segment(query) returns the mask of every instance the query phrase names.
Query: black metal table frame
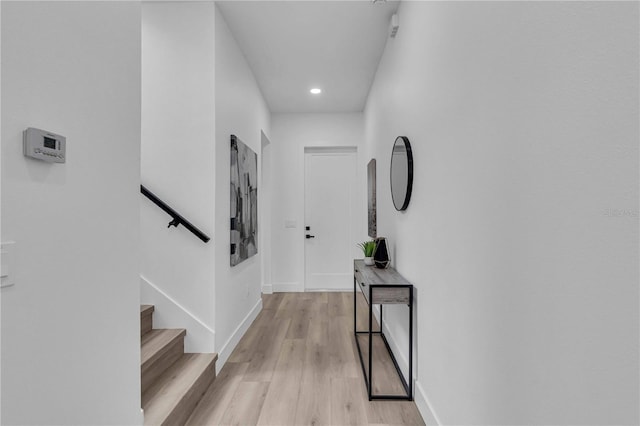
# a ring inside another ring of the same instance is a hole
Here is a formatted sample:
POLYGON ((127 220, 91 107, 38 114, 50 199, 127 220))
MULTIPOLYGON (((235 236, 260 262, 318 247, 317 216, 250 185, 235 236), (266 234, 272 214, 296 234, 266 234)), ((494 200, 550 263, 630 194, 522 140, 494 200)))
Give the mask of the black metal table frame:
MULTIPOLYGON (((413 389, 406 381, 383 331, 383 304, 379 304, 380 308, 380 331, 373 331, 373 305, 370 301, 372 300, 372 289, 379 287, 390 287, 392 286, 381 284, 368 284, 362 283, 362 287, 368 287, 369 296, 367 300, 369 307, 368 323, 369 323, 368 331, 361 331, 357 330, 357 288, 358 282, 354 275, 354 335, 367 390, 369 401, 376 400, 413 400, 413 389), (406 395, 372 395, 372 339, 375 334, 380 335, 392 360, 399 377, 406 392, 406 395), (369 338, 368 341, 368 375, 365 367, 358 337, 361 334, 367 334, 369 338)), ((412 382, 413 342, 413 285, 393 285, 394 288, 409 288, 409 352, 408 373, 409 381, 412 382)))

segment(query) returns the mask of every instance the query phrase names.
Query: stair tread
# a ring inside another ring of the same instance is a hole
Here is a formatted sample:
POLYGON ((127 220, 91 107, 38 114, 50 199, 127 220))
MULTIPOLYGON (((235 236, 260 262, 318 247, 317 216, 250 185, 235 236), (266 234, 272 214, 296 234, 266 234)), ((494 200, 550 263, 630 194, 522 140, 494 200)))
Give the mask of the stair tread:
POLYGON ((209 366, 217 360, 218 356, 216 353, 187 353, 182 356, 170 367, 162 373, 154 383, 142 396, 142 404, 144 411, 144 423, 149 425, 154 424, 162 424, 187 394, 198 379, 209 366))
POLYGON ((183 337, 186 333, 186 329, 153 329, 141 337, 141 364, 143 367, 147 364, 158 358, 175 339, 183 337))
POLYGON ((147 315, 154 312, 155 308, 154 305, 140 305, 140 314, 143 315, 147 315))

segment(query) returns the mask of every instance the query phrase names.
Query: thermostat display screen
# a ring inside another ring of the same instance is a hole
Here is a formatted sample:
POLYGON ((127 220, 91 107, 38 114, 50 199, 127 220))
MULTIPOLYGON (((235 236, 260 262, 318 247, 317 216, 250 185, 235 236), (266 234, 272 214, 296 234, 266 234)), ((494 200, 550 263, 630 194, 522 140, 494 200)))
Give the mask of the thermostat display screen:
POLYGON ((56 149, 56 139, 51 138, 44 136, 44 147, 47 148, 52 149, 56 149))

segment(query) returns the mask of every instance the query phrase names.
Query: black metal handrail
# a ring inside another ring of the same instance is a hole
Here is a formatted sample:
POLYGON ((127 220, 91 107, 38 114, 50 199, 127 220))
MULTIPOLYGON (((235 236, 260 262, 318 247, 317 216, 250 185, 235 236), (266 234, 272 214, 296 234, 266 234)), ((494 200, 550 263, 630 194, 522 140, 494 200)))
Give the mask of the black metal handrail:
POLYGON ((172 217, 172 221, 169 223, 168 227, 172 226, 176 227, 181 224, 205 243, 207 243, 210 239, 210 238, 164 202, 142 185, 140 187, 141 193, 149 199, 155 204, 172 217))

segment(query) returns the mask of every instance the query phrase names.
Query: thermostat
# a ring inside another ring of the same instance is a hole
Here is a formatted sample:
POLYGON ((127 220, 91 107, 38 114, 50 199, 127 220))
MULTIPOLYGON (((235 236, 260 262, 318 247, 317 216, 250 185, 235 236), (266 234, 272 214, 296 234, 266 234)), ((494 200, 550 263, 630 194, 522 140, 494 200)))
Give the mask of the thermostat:
POLYGON ((66 159, 66 138, 63 136, 35 128, 28 128, 23 133, 23 152, 25 156, 48 162, 61 163, 65 163, 66 159))

